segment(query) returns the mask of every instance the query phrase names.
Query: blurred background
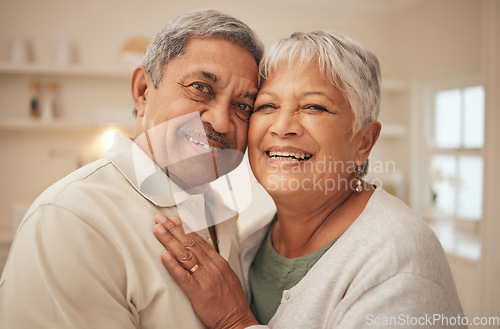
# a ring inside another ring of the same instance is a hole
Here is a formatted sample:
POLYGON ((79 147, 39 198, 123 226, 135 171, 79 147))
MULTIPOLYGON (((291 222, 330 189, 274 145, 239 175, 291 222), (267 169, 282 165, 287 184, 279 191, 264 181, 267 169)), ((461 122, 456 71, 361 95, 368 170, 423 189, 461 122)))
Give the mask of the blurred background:
MULTIPOLYGON (((241 19, 253 28, 267 47, 277 40, 295 31, 330 30, 340 31, 359 41, 377 55, 382 65, 383 89, 381 116, 382 134, 373 152, 369 179, 405 201, 434 229, 447 253, 466 316, 500 316, 500 220, 495 207, 500 200, 496 187, 500 185, 500 175, 496 169, 500 159, 500 96, 500 0, 252 0, 217 1, 125 0, 25 0, 11 1, 1 0, 0 7, 0 271, 3 267, 15 230, 30 204, 45 188, 79 167, 96 159, 111 143, 116 129, 132 136, 134 129, 129 83, 131 70, 137 65, 148 42, 169 20, 186 11, 198 8, 219 9, 241 19)), ((250 174, 251 202, 242 212, 241 223, 271 213, 274 205, 250 174)))

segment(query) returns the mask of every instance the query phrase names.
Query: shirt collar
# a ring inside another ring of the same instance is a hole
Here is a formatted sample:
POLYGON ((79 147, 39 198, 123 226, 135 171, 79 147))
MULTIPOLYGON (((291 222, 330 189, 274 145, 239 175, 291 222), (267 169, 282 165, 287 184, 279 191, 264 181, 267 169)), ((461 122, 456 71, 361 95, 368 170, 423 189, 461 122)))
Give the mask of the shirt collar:
POLYGON ((188 199, 190 195, 178 186, 160 169, 148 155, 143 152, 141 148, 128 137, 120 133, 116 133, 113 145, 110 149, 103 154, 103 158, 107 159, 116 167, 135 189, 140 194, 155 205, 161 207, 172 207, 188 199))
POLYGON ((179 211, 179 217, 196 231, 203 227, 215 225, 235 216, 237 211, 228 208, 216 191, 209 187, 203 194, 190 194, 186 192, 172 181, 140 147, 128 137, 120 133, 116 133, 113 145, 108 151, 103 154, 103 158, 109 160, 122 174, 130 183, 138 193, 158 207, 168 207, 177 206, 179 211), (205 218, 205 206, 206 207, 211 218, 205 218))

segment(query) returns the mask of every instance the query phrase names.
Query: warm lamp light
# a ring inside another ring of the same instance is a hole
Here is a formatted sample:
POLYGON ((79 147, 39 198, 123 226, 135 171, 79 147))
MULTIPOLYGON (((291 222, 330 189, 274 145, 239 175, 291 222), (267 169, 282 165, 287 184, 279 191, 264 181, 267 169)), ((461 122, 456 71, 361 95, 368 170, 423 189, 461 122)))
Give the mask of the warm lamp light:
POLYGON ((100 137, 100 149, 103 151, 108 150, 113 144, 115 136, 115 132, 117 132, 113 129, 108 129, 102 133, 100 137))

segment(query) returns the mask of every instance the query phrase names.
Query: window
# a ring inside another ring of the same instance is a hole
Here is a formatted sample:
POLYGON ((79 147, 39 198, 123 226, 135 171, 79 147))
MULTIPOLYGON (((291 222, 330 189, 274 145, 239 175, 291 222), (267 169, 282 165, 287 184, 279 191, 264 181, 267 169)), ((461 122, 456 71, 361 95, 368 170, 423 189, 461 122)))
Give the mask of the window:
POLYGON ((427 130, 430 134, 428 152, 431 200, 435 207, 443 214, 459 219, 473 221, 479 220, 482 216, 483 184, 483 160, 482 151, 484 140, 484 88, 478 84, 464 87, 435 90, 432 94, 431 111, 427 112, 429 126, 427 130))

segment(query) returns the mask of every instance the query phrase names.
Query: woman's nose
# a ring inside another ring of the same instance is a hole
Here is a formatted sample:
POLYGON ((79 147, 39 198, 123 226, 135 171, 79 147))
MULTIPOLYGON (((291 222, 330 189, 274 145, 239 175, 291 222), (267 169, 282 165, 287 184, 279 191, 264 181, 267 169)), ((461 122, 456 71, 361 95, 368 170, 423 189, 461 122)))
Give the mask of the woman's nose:
POLYGON ((273 119, 273 123, 270 127, 270 132, 282 138, 285 138, 294 136, 298 136, 302 135, 303 129, 300 120, 300 114, 298 111, 289 109, 283 109, 283 108, 278 111, 273 119))

